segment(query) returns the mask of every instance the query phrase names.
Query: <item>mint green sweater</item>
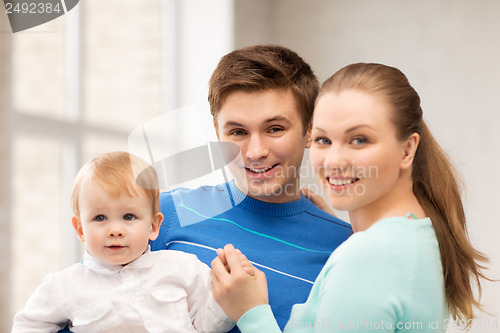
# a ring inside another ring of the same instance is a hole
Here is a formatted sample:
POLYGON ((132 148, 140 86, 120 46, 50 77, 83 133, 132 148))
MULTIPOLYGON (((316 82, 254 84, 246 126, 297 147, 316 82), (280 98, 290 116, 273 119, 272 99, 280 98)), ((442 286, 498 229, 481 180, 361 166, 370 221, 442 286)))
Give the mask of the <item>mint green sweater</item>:
MULTIPOLYGON (((437 239, 430 219, 411 219, 403 217, 382 219, 365 231, 355 233, 333 252, 317 278, 306 303, 294 306, 284 332, 369 332, 444 332, 444 324, 449 316, 446 304, 442 267, 437 239)), ((242 333, 266 333, 281 332, 268 305, 261 305, 250 310, 241 317, 237 324, 242 333)))

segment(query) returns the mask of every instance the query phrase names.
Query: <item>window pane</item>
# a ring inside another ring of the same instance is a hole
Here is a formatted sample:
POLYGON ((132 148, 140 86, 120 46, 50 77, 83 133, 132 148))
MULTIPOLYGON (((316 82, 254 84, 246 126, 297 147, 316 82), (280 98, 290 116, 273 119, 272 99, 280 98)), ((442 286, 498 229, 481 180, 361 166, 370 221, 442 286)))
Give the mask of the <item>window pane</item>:
POLYGON ((64 118, 65 72, 65 47, 64 18, 60 17, 52 21, 24 32, 20 32, 12 35, 12 104, 15 111, 41 116, 64 118))
POLYGON ((138 1, 124 0, 87 0, 80 3, 84 10, 83 33, 84 67, 83 71, 84 101, 84 118, 88 123, 111 126, 120 129, 131 130, 144 121, 160 113, 161 96, 161 0, 138 1))
MULTIPOLYGON (((13 188, 13 220, 11 225, 12 263, 11 277, 12 285, 12 297, 11 308, 14 313, 22 308, 30 295, 47 274, 61 269, 62 246, 63 241, 61 215, 61 169, 60 165, 61 153, 61 146, 57 141, 44 138, 18 135, 14 139, 12 152, 13 188)), ((71 223, 71 221, 64 221, 64 223, 71 223)))
POLYGON ((114 138, 105 137, 97 136, 88 136, 83 139, 82 156, 82 164, 87 162, 89 160, 98 155, 106 152, 117 151, 128 151, 128 144, 127 137, 121 140, 114 138))

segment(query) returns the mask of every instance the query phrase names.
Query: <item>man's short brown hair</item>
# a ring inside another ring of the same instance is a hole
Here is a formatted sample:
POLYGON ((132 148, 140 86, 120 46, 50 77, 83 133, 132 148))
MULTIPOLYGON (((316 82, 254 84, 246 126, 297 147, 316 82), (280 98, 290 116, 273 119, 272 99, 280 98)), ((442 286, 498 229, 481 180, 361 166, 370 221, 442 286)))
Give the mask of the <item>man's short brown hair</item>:
POLYGON ((319 88, 319 83, 310 66, 296 53, 287 48, 275 45, 257 45, 236 50, 222 57, 209 82, 209 93, 208 100, 210 104, 211 113, 216 123, 218 114, 227 96, 234 91, 252 92, 262 90, 275 89, 290 90, 294 96, 306 131, 312 119, 314 104, 319 88))

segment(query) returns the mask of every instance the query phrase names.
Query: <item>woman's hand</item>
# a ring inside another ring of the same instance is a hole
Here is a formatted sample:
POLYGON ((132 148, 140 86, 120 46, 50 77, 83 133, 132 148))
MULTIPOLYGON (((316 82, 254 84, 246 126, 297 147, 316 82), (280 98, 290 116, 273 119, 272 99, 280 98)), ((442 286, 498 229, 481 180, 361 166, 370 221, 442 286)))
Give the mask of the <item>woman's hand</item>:
POLYGON ((254 307, 263 304, 268 304, 268 299, 267 284, 265 274, 253 266, 243 254, 237 250, 230 244, 224 246, 224 250, 217 250, 219 256, 212 261, 212 290, 214 298, 231 320, 237 322, 242 315, 254 307))
POLYGON ((300 189, 300 193, 313 202, 313 204, 322 210, 334 216, 336 216, 334 212, 325 200, 320 195, 309 189, 304 187, 300 189))

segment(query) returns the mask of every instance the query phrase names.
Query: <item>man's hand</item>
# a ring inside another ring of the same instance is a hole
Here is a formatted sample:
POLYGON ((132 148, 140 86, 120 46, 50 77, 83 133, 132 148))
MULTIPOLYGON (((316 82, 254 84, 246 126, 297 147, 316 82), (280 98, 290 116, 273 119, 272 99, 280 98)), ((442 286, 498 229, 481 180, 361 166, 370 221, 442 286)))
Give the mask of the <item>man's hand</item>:
POLYGON ((325 200, 318 194, 311 190, 307 188, 301 188, 299 192, 315 204, 314 205, 328 213, 334 216, 336 216, 334 212, 325 200))

